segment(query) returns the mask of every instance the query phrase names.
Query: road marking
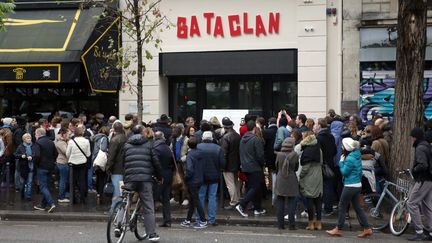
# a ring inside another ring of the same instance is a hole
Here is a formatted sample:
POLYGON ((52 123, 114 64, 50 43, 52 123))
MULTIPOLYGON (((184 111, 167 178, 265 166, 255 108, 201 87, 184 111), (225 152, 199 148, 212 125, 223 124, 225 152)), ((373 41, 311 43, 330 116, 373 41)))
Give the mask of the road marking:
POLYGON ((202 233, 206 234, 210 234, 229 235, 236 235, 255 236, 263 236, 280 237, 299 238, 317 238, 317 236, 300 234, 271 234, 261 233, 243 232, 219 232, 205 231, 202 233))
POLYGON ((21 224, 23 225, 12 225, 10 226, 17 227, 37 227, 37 225, 27 225, 21 224))

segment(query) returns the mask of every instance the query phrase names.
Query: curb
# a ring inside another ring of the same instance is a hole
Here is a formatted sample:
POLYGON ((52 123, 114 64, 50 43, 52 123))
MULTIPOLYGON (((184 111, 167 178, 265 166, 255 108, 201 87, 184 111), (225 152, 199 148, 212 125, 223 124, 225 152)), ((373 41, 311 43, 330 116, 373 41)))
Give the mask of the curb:
MULTIPOLYGON (((102 213, 92 213, 78 212, 80 213, 58 212, 50 213, 22 211, 0 210, 0 221, 77 221, 102 222, 107 221, 107 215, 102 213)), ((277 227, 276 217, 271 217, 267 216, 263 217, 251 217, 247 218, 235 217, 224 215, 219 215, 216 222, 220 225, 237 226, 237 225, 241 226, 268 227, 277 227)), ((336 219, 322 219, 323 229, 328 229, 333 228, 336 223, 336 219)), ((352 230, 358 230, 361 228, 356 219, 351 219, 351 227, 349 227, 349 220, 346 221, 347 226, 352 230)), ((173 224, 182 222, 186 215, 174 214, 171 216, 173 224)), ((307 224, 307 220, 301 219, 296 221, 297 228, 304 228, 307 224)), ((163 218, 160 214, 156 214, 156 221, 161 222, 163 218)))

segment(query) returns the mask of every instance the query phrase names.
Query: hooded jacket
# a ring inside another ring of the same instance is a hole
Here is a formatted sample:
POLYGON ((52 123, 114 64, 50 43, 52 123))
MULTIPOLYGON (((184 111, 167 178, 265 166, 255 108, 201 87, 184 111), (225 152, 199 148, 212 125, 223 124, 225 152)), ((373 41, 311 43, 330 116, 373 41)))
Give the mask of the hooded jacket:
POLYGON ((239 148, 240 152, 241 171, 246 173, 261 172, 264 165, 265 160, 264 155, 264 146, 262 141, 254 134, 250 131, 247 131, 241 139, 239 148))
POLYGON ((334 137, 330 132, 329 128, 324 128, 319 131, 316 137, 317 140, 320 146, 321 150, 323 154, 323 163, 325 163, 331 167, 332 168, 334 168, 334 158, 337 154, 337 150, 335 141, 334 137))
POLYGON ((418 182, 428 181, 432 181, 432 175, 430 171, 431 169, 432 164, 431 145, 424 140, 419 140, 414 144, 415 148, 415 156, 413 165, 412 169, 412 173, 415 181, 418 182))
POLYGON ((200 186, 203 184, 204 180, 204 166, 202 162, 203 158, 202 157, 202 153, 200 150, 196 149, 191 149, 188 154, 187 157, 185 175, 185 183, 189 185, 200 186))
POLYGON ((303 196, 310 198, 317 198, 322 196, 323 190, 322 162, 321 161, 321 152, 315 136, 308 136, 301 142, 301 146, 303 150, 301 157, 301 161, 302 169, 300 173, 300 190, 303 196))
POLYGON ((124 173, 124 179, 125 183, 132 182, 153 182, 153 175, 161 179, 161 167, 158 158, 156 154, 153 150, 153 144, 151 141, 139 134, 135 134, 129 138, 123 149, 124 173))
POLYGON ((277 174, 275 190, 275 194, 279 196, 291 197, 295 197, 299 195, 299 183, 295 172, 299 169, 299 157, 293 149, 294 143, 293 141, 291 145, 288 139, 283 140, 281 151, 277 153, 276 160, 275 164, 277 169, 277 174))
POLYGON ((361 154, 360 149, 354 149, 345 159, 344 161, 340 161, 339 164, 340 170, 343 177, 343 184, 346 185, 361 183, 362 175, 362 165, 361 154))
POLYGON ((165 142, 165 139, 158 139, 154 141, 154 146, 153 144, 154 151, 158 157, 161 167, 161 171, 164 182, 169 183, 171 182, 173 174, 174 168, 174 161, 172 152, 169 147, 165 142))
POLYGON ((110 141, 109 146, 107 160, 107 172, 111 172, 113 174, 118 174, 122 175, 124 173, 123 162, 122 150, 125 143, 126 143, 127 139, 126 135, 122 133, 121 133, 114 135, 110 141))

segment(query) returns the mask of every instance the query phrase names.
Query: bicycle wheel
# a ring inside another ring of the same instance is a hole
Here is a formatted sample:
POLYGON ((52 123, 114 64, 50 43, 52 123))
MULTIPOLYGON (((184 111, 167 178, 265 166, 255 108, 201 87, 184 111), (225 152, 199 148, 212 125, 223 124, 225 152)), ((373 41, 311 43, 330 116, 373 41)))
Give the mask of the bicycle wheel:
POLYGON ((108 221, 107 228, 107 239, 108 243, 121 243, 123 240, 126 233, 126 229, 127 225, 126 223, 127 219, 126 211, 125 209, 126 205, 124 202, 120 201, 115 204, 114 208, 110 214, 108 221))
MULTIPOLYGON (((369 222, 372 227, 373 230, 378 231, 382 231, 386 229, 388 227, 392 208, 393 208, 393 205, 390 200, 388 200, 384 199, 381 203, 378 208, 374 207, 370 208, 369 211, 369 219, 368 217, 369 222)), ((371 198, 374 204, 378 201, 380 195, 372 195, 371 198)))
POLYGON ((141 213, 141 205, 139 205, 137 211, 137 215, 133 218, 135 227, 134 232, 136 238, 140 241, 141 241, 147 238, 147 236, 144 225, 144 217, 141 213))
POLYGON ((408 227, 409 223, 410 215, 406 206, 406 201, 399 201, 395 206, 392 211, 390 219, 390 230, 393 235, 398 236, 402 235, 406 230, 408 227))

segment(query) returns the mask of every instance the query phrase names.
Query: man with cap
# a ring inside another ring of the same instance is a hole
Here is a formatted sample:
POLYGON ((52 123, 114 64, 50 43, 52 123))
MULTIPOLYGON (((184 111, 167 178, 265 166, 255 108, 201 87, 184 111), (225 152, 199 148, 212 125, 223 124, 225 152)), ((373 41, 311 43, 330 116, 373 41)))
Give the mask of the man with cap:
POLYGON ((240 188, 241 186, 238 179, 238 172, 240 167, 240 163, 239 146, 241 137, 233 128, 233 122, 227 117, 222 118, 222 124, 225 132, 220 141, 221 146, 224 152, 225 160, 225 165, 223 169, 223 175, 230 197, 230 202, 228 206, 223 208, 228 210, 232 209, 236 206, 239 201, 240 197, 240 188))
POLYGON ((197 145, 197 149, 201 152, 204 175, 204 182, 199 191, 199 199, 201 204, 204 209, 205 207, 205 198, 208 191, 208 225, 216 225, 217 198, 216 196, 218 188, 218 184, 220 180, 221 169, 224 168, 225 162, 224 155, 223 151, 219 145, 213 143, 213 135, 211 131, 207 131, 203 133, 202 139, 202 143, 197 145))
POLYGON ((412 169, 411 170, 415 183, 411 190, 407 204, 408 209, 415 227, 415 235, 408 239, 410 241, 432 240, 432 162, 431 145, 425 141, 423 128, 413 128, 410 134, 415 150, 415 155, 412 169), (423 225, 421 217, 420 208, 424 216, 426 225, 423 225))

